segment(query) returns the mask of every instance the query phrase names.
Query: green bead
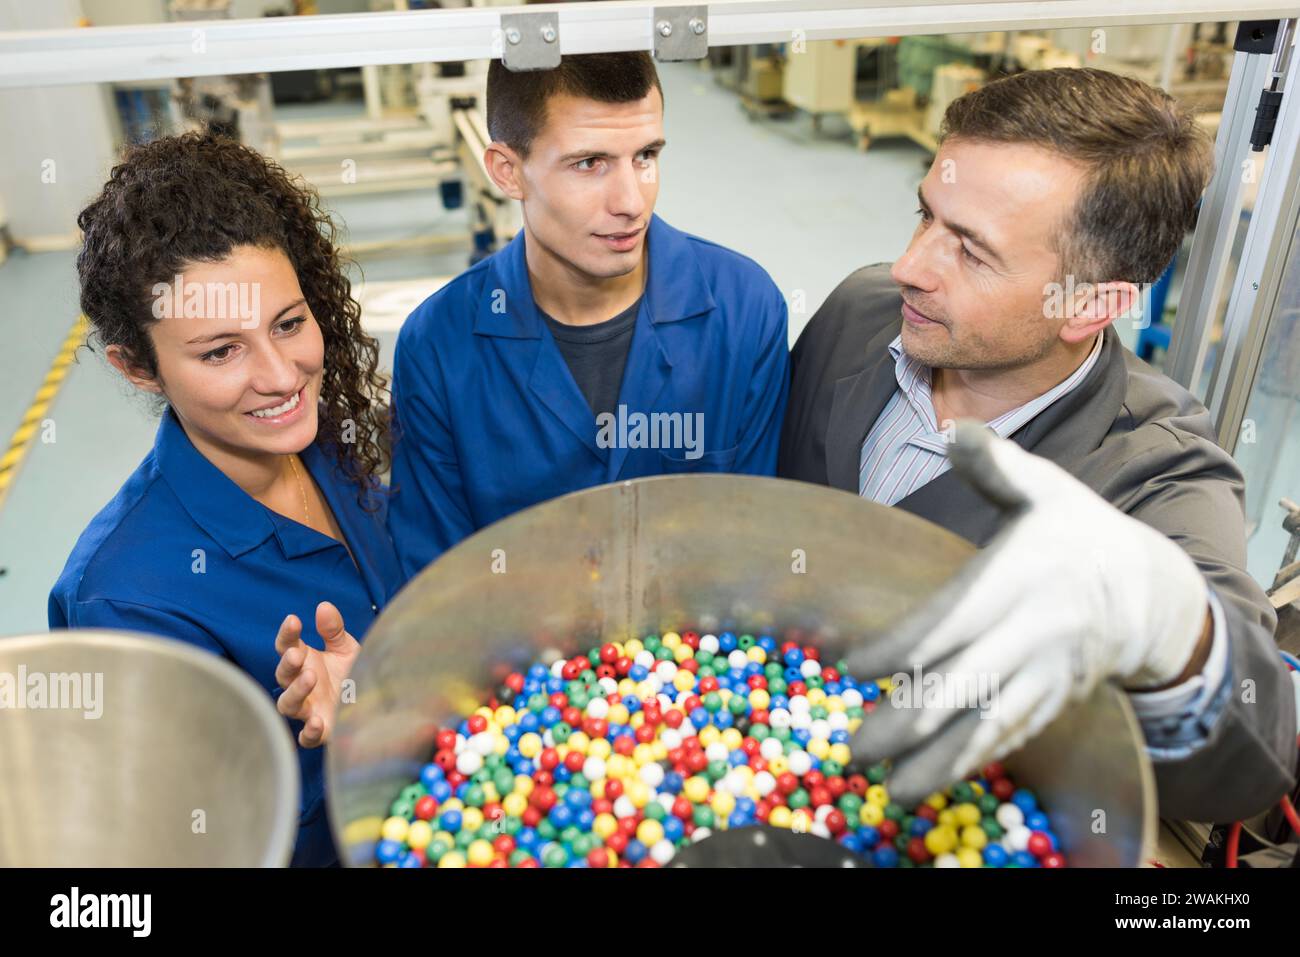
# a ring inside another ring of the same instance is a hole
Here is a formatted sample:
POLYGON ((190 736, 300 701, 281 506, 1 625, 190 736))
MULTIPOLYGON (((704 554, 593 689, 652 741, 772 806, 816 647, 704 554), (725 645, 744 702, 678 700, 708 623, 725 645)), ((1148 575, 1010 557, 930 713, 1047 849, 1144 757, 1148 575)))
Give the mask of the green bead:
POLYGON ((797 751, 802 749, 799 743, 791 737, 783 741, 783 753, 787 756, 797 751))
POLYGON ((771 729, 767 725, 759 723, 752 725, 749 730, 749 736, 760 742, 760 743, 772 734, 771 729))
POLYGON ((574 857, 585 857, 593 847, 593 835, 579 833, 572 841, 571 846, 574 857))
POLYGON ((960 781, 954 784, 951 789, 951 794, 955 803, 963 803, 971 801, 973 797, 973 791, 968 782, 960 781))
POLYGON ((756 644, 756 640, 752 634, 743 634, 738 639, 737 644, 739 649, 747 651, 756 644))
MULTIPOLYGON (((911 858, 906 856, 906 854, 902 854, 899 858, 897 866, 902 869, 915 868, 916 864, 911 858)), ((906 846, 900 848, 898 849, 905 852, 906 846)))
POLYGON ((736 716, 744 715, 749 709, 749 703, 747 697, 743 695, 733 693, 728 702, 727 706, 730 713, 736 716))
POLYGON ((463 829, 456 833, 454 840, 456 847, 461 850, 465 850, 473 841, 477 839, 477 832, 463 829))
POLYGON ((447 842, 441 839, 435 839, 428 844, 425 849, 426 860, 436 862, 451 849, 447 842))
POLYGON ((770 660, 765 666, 764 673, 769 680, 783 676, 784 670, 782 666, 778 663, 770 660))
POLYGON ((659 637, 655 635, 652 635, 645 638, 642 643, 644 648, 652 653, 658 650, 661 646, 661 642, 659 637))
POLYGON ((856 822, 864 800, 859 796, 851 792, 846 792, 839 798, 838 807, 848 820, 856 822))
POLYGON ((771 736, 784 743, 791 740, 791 729, 788 727, 775 727, 771 729, 771 736))
POLYGON ((529 697, 527 706, 529 711, 535 714, 539 714, 549 706, 549 700, 546 695, 539 693, 535 693, 529 697))
POLYGON ((711 663, 714 659, 713 653, 705 649, 700 649, 695 652, 694 658, 700 668, 711 663))
POLYGON ((850 719, 862 719, 865 715, 865 710, 860 706, 854 705, 845 709, 846 716, 850 719))
POLYGON ((512 836, 518 833, 523 826, 521 818, 511 816, 505 816, 503 823, 503 827, 504 833, 512 836))
POLYGON ((905 858, 910 839, 910 835, 903 833, 899 833, 893 840, 895 848, 901 852, 905 858))
POLYGON ((768 690, 770 695, 785 694, 788 689, 788 684, 782 677, 776 677, 769 681, 768 690))
POLYGON ((985 793, 978 797, 976 803, 983 815, 991 815, 995 813, 1000 804, 998 798, 991 793, 985 793))
POLYGON ((906 815, 906 810, 899 804, 891 801, 886 806, 883 813, 886 818, 901 822, 906 815))
POLYGON ((568 782, 569 789, 573 789, 590 790, 590 783, 581 772, 573 773, 568 782))
POLYGON ((981 826, 988 837, 992 840, 997 840, 1003 837, 1004 831, 996 819, 990 816, 986 816, 981 819, 981 826))
POLYGON ((471 783, 482 784, 486 783, 491 780, 493 771, 485 767, 482 767, 472 775, 469 779, 471 783))
POLYGON ((570 699, 583 688, 583 683, 577 679, 570 681, 565 685, 564 692, 570 699))
POLYGON ((570 705, 584 712, 590 700, 585 691, 580 690, 569 696, 569 701, 570 705))
POLYGON ((571 846, 584 833, 575 825, 568 825, 559 834, 559 840, 563 843, 571 846))
POLYGON ((868 781, 872 784, 882 784, 885 780, 887 776, 887 770, 883 764, 875 764, 868 768, 866 775, 868 781))
POLYGON ((835 663, 835 669, 839 672, 842 677, 849 674, 848 663, 842 659, 835 663))
POLYGON ((718 760, 709 762, 706 768, 706 775, 711 782, 719 780, 725 776, 729 770, 729 764, 725 761, 718 760))
POLYGON ((401 790, 399 797, 402 800, 408 801, 413 804, 419 801, 427 792, 423 785, 419 784, 411 784, 401 790))
POLYGON ((567 723, 560 721, 553 725, 551 729, 552 737, 556 745, 564 743, 567 741, 572 732, 572 728, 567 723))
POLYGON ((504 766, 504 756, 494 752, 484 758, 484 766, 495 773, 499 769, 504 766))
POLYGON ((703 698, 702 703, 705 709, 711 713, 716 712, 722 707, 722 700, 720 695, 716 692, 708 692, 703 698))
POLYGON ((409 821, 414 815, 414 803, 410 801, 406 801, 399 797, 390 806, 390 816, 407 818, 409 821))
POLYGON ((478 784, 472 784, 466 790, 463 800, 466 805, 472 807, 479 808, 483 807, 486 802, 486 798, 484 790, 482 786, 478 784))
POLYGON ((787 799, 787 805, 792 810, 804 808, 808 806, 810 802, 810 797, 808 793, 804 788, 800 787, 791 793, 787 799))
POLYGON ((509 862, 512 867, 519 867, 526 861, 532 859, 532 856, 525 850, 518 848, 511 852, 509 858, 509 862))
POLYGON ((669 812, 657 801, 651 801, 644 807, 644 815, 646 819, 658 821, 663 821, 669 812))
POLYGON ((701 666, 698 670, 697 675, 697 679, 701 679, 711 677, 716 677, 716 670, 711 666, 701 666))
POLYGON ((494 772, 492 780, 498 794, 502 797, 512 792, 515 786, 515 775, 509 768, 503 768, 494 772))
POLYGON ((827 759, 821 763, 821 771, 825 777, 836 777, 843 775, 843 766, 831 759, 827 759))
POLYGON ((810 717, 814 720, 823 719, 823 720, 828 718, 829 712, 823 705, 817 705, 810 708, 810 717))
POLYGON ((586 684, 591 684, 597 681, 597 677, 596 672, 590 669, 587 669, 580 673, 580 680, 586 684))
POLYGON ((916 817, 906 813, 900 825, 900 830, 906 834, 911 835, 911 830, 916 817))
POLYGON ((700 827, 712 828, 714 821, 714 814, 711 808, 705 805, 697 805, 693 810, 692 815, 695 826, 700 827))
POLYGON ((598 646, 589 650, 585 656, 589 663, 594 667, 600 665, 600 647, 598 646))
POLYGON ((665 646, 662 646, 653 653, 657 661, 675 661, 675 655, 674 650, 665 646))
MULTIPOLYGON (((807 689, 820 688, 824 687, 824 680, 821 675, 811 675, 804 679, 805 685, 807 689)), ((811 713, 817 709, 810 709, 811 713)), ((825 711, 824 707, 822 710, 825 711)))
POLYGON ((567 864, 569 856, 562 846, 555 844, 549 844, 543 852, 543 862, 544 866, 552 868, 559 868, 563 867, 567 864))
POLYGON ((541 820, 536 827, 537 834, 543 841, 551 841, 555 839, 558 833, 553 823, 548 817, 541 820))

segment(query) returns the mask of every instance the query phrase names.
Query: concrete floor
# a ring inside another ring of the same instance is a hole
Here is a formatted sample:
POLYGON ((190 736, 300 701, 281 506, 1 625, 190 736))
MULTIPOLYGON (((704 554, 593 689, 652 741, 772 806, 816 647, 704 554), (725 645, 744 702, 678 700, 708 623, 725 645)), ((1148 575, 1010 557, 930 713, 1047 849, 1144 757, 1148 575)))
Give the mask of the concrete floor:
MULTIPOLYGON (((856 267, 895 258, 905 247, 914 227, 915 189, 929 163, 922 149, 905 142, 879 142, 866 154, 857 153, 846 136, 813 139, 806 115, 783 121, 750 121, 734 97, 693 65, 675 64, 660 68, 666 103, 666 147, 661 163, 663 180, 657 210, 671 224, 745 253, 764 265, 788 296, 802 289, 807 309, 791 314, 791 341, 832 289, 856 267)), ((132 471, 151 446, 156 424, 147 407, 107 366, 100 355, 83 350, 47 414, 55 426, 53 442, 34 444, 0 512, 0 635, 45 630, 47 594, 80 532, 132 471)), ((74 252, 14 255, 0 267, 0 316, 6 347, 0 351, 0 436, 11 435, 78 314, 74 252)), ((466 251, 438 255, 414 253, 368 257, 360 263, 366 281, 429 279, 454 275, 467 265, 466 210, 444 211, 434 191, 337 199, 330 203, 352 242, 403 237, 430 230, 466 236, 466 251)), ((283 110, 285 119, 336 111, 338 107, 294 107, 283 110)), ((378 331, 385 367, 390 369, 395 331, 378 331)))

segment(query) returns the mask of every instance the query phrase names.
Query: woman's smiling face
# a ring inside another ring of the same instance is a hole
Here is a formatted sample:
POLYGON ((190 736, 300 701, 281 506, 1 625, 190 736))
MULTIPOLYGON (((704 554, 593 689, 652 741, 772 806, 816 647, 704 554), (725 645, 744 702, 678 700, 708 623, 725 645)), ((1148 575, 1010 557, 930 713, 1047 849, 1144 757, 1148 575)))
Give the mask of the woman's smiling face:
POLYGON ((148 380, 127 367, 119 349, 108 356, 138 387, 163 394, 195 444, 238 456, 297 453, 313 442, 317 432, 317 408, 324 366, 323 335, 305 300, 292 264, 282 250, 240 245, 221 261, 189 264, 180 275, 180 283, 160 284, 152 290, 158 322, 148 327, 157 358, 157 377, 148 380))

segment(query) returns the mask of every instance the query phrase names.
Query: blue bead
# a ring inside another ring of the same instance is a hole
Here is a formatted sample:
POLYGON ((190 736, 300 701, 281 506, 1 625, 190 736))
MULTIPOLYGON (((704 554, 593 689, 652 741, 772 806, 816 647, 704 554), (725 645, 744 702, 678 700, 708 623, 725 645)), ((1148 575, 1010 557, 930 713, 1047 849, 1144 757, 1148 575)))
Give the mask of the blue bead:
POLYGON ((631 714, 641 710, 641 702, 635 695, 630 694, 623 697, 622 702, 627 711, 631 714))
POLYGON ((831 732, 829 739, 830 744, 844 743, 847 744, 850 740, 850 736, 847 730, 836 730, 831 732))
POLYGON ((399 868, 420 868, 423 866, 418 857, 412 852, 408 850, 401 858, 398 864, 399 868))
POLYGON ((1050 827, 1050 823, 1046 815, 1040 811, 1034 811, 1025 816, 1025 826, 1031 830, 1040 831, 1047 831, 1050 827))
POLYGON ((529 711, 524 713, 523 717, 519 720, 519 725, 523 732, 536 732, 540 726, 540 719, 534 712, 529 711))
POLYGON ((458 799, 464 801, 471 785, 471 782, 467 780, 458 785, 455 792, 458 799))
POLYGON ((506 761, 512 765, 517 761, 523 758, 517 747, 513 746, 507 750, 505 757, 506 761))
POLYGON ((509 725, 505 728, 503 733, 508 742, 513 744, 521 736, 522 732, 518 724, 514 723, 509 725))
POLYGON ((571 787, 565 794, 564 801, 575 810, 579 810, 590 805, 592 800, 590 792, 583 788, 579 787, 571 787))
POLYGON ((424 766, 421 772, 421 783, 427 790, 431 790, 434 785, 438 782, 444 780, 445 775, 441 767, 435 764, 431 763, 424 766))
POLYGON ((429 790, 430 795, 440 804, 450 798, 452 794, 452 789, 449 783, 444 780, 440 780, 433 785, 429 790))
POLYGON ((840 682, 835 682, 824 683, 823 690, 827 695, 837 695, 843 690, 840 682))
POLYGON ((571 858, 565 865, 565 869, 582 869, 589 868, 589 865, 585 858, 571 858))
POLYGON ((873 682, 864 685, 859 689, 863 697, 864 702, 874 702, 880 697, 880 689, 878 685, 873 682))
POLYGON ((645 858, 648 852, 647 846, 634 837, 633 839, 629 840, 625 849, 624 858, 634 865, 645 858))
POLYGON ((758 640, 758 644, 769 654, 777 650, 778 646, 776 641, 772 636, 763 635, 758 640))
POLYGON ((862 845, 866 848, 874 847, 879 841, 879 833, 874 826, 864 825, 858 828, 856 834, 862 845))
POLYGON ((511 764, 512 769, 516 775, 532 776, 536 770, 534 763, 531 759, 521 757, 518 761, 511 764))
POLYGON ((709 723, 709 712, 701 706, 694 709, 690 712, 689 718, 692 724, 698 729, 702 728, 709 723))
POLYGON ((568 782, 571 778, 573 772, 569 771, 565 765, 559 764, 552 773, 553 779, 557 782, 568 782))
POLYGON ((745 667, 743 670, 746 679, 763 674, 763 666, 757 662, 751 660, 745 667))
POLYGON ((1024 788, 1020 788, 1013 793, 1011 800, 1026 816, 1030 813, 1037 809, 1037 804, 1036 799, 1032 793, 1024 788))
POLYGON ((749 755, 742 750, 738 749, 728 755, 728 762, 732 767, 736 767, 748 764, 749 760, 749 755))
POLYGON ((784 664, 797 670, 798 666, 804 661, 804 653, 798 648, 792 648, 784 654, 783 659, 784 664))
POLYGON ((466 738, 470 737, 471 735, 468 724, 468 719, 462 720, 457 730, 460 735, 466 738))
POLYGON ((549 820, 554 824, 557 830, 562 830, 572 824, 574 816, 573 808, 566 803, 561 802, 557 802, 551 809, 548 815, 549 820))
POLYGON ((737 808, 732 811, 728 818, 729 828, 734 829, 744 827, 750 823, 749 817, 743 813, 737 808))
POLYGON ((734 717, 729 710, 721 709, 713 715, 713 724, 720 729, 725 729, 733 726, 734 722, 734 717))
POLYGON ((574 820, 579 829, 585 832, 589 832, 592 828, 596 816, 590 807, 584 807, 576 813, 574 820))
POLYGON ((935 824, 923 817, 916 817, 912 822, 910 829, 910 833, 914 836, 924 836, 935 824))
POLYGON ((546 687, 548 694, 552 694, 565 691, 565 682, 563 678, 559 676, 551 675, 546 682, 546 687))
POLYGON ((1005 867, 1008 861, 1008 855, 1005 849, 999 844, 989 844, 983 850, 983 858, 986 865, 990 867, 1005 867))
POLYGON ((639 664, 635 664, 629 669, 628 676, 631 680, 639 682, 645 680, 649 674, 649 670, 645 667, 639 664))
POLYGON ((661 793, 674 794, 679 794, 685 784, 682 775, 674 771, 666 774, 665 775, 659 789, 661 793))
POLYGON ((460 811, 452 809, 447 811, 442 814, 439 820, 442 829, 450 833, 455 834, 460 830, 462 823, 462 816, 460 811))
POLYGON ((1037 860, 1029 851, 1017 851, 1012 855, 1012 859, 1022 868, 1030 868, 1040 866, 1037 860))
POLYGON ((553 706, 548 705, 541 713, 539 717, 542 724, 549 727, 560 721, 562 715, 561 711, 553 706))
POLYGON ((386 864, 396 862, 402 853, 402 846, 400 842, 384 839, 378 843, 376 850, 376 856, 380 863, 386 864))
POLYGON ((788 709, 789 704, 789 700, 788 696, 782 693, 771 696, 769 703, 769 710, 782 709, 788 709))
POLYGON ((663 822, 663 831, 666 839, 674 843, 679 840, 684 836, 684 824, 680 818, 670 815, 663 822))
POLYGON ((892 868, 897 866, 898 860, 898 851, 893 847, 889 846, 885 846, 876 849, 872 855, 872 860, 876 867, 885 868, 892 868))
POLYGON ((785 681, 789 684, 796 682, 803 681, 803 677, 802 673, 798 667, 791 666, 786 668, 783 675, 785 681))
POLYGON ((861 853, 863 849, 862 843, 856 835, 847 832, 839 837, 839 843, 848 850, 854 853, 861 853))
POLYGON ((542 663, 534 663, 528 670, 528 677, 539 680, 545 680, 549 675, 549 671, 542 663))
POLYGON ((741 811, 748 816, 754 815, 756 811, 756 803, 753 799, 746 796, 741 796, 736 799, 735 808, 741 811))
POLYGON ((811 731, 808 729, 793 729, 790 737, 802 746, 807 745, 811 739, 811 731))
POLYGON ((516 845, 532 853, 536 847, 539 840, 539 836, 534 828, 530 827, 523 827, 515 834, 516 845))
POLYGON ((737 638, 732 632, 724 632, 719 638, 719 650, 724 653, 729 653, 737 648, 737 638))

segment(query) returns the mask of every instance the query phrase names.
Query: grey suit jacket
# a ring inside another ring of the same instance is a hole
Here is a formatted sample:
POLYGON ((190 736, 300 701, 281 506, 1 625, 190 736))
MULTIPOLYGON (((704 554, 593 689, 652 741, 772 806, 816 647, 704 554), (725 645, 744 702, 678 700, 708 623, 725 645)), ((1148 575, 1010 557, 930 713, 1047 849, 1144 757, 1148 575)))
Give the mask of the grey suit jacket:
MULTIPOLYGON (((1124 349, 1113 329, 1107 328, 1099 360, 1080 384, 1010 437, 1022 447, 1057 463, 1122 511, 1171 537, 1193 558, 1223 607, 1230 650, 1224 709, 1209 728, 1207 742, 1182 758, 1152 749, 1162 816, 1203 821, 1233 821, 1263 811, 1293 787, 1297 761, 1295 700, 1291 681, 1274 645, 1275 614, 1260 586, 1246 573, 1242 476, 1233 459, 1214 442, 1209 413, 1190 394, 1124 349)), ((792 383, 777 468, 782 477, 829 485, 857 495, 860 450, 868 432, 898 385, 888 346, 899 333, 901 298, 885 264, 861 268, 840 284, 809 323, 792 352, 792 383)), ((1003 523, 1002 513, 950 470, 895 504, 983 546, 1003 523)))

